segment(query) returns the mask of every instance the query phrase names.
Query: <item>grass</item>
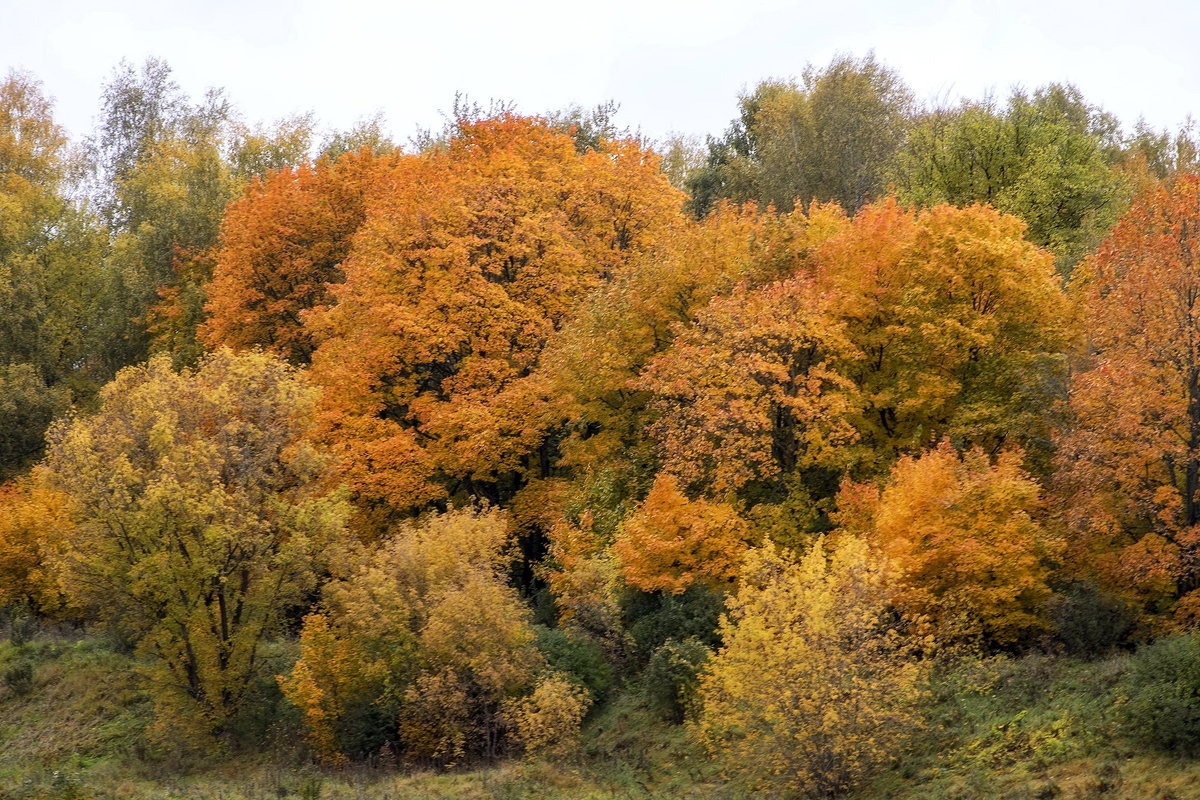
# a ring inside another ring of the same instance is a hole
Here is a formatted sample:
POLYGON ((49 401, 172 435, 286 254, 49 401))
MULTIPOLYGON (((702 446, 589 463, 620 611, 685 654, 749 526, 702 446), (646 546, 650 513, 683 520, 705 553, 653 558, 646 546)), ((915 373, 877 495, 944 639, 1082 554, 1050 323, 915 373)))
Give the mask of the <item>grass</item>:
MULTIPOLYGON (((629 692, 617 695, 589 719, 579 756, 565 763, 511 761, 442 773, 359 767, 325 771, 305 762, 293 748, 277 745, 222 756, 194 757, 147 746, 145 732, 151 720, 149 702, 138 682, 134 661, 96 637, 44 633, 20 647, 0 641, 0 800, 523 800, 655 800, 673 798, 720 800, 758 796, 697 747, 683 726, 671 724, 629 692)), ((939 668, 932 684, 927 728, 894 764, 853 795, 856 800, 1117 800, 1200 800, 1200 762, 1150 752, 1122 737, 1120 722, 1130 655, 1122 654, 1091 663, 1043 655, 966 660, 939 668)), ((295 740, 295 730, 278 732, 276 742, 295 740)))

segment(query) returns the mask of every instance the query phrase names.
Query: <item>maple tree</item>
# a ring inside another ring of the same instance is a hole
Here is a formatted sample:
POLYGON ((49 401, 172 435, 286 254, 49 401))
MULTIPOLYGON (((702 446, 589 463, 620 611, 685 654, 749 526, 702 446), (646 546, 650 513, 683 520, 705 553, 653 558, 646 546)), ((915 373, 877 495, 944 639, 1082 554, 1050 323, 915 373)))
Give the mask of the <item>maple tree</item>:
POLYGON ((888 622, 886 569, 861 538, 845 537, 834 547, 819 538, 803 557, 794 561, 772 547, 754 551, 747 560, 741 586, 721 624, 723 645, 701 674, 699 693, 702 709, 694 730, 708 747, 725 757, 725 763, 761 787, 778 792, 822 797, 840 795, 896 755, 897 748, 918 722, 917 708, 923 697, 924 666, 913 658, 888 622))
POLYGON ((250 183, 241 197, 229 205, 223 217, 220 244, 215 253, 212 281, 206 286, 208 316, 200 331, 201 340, 211 347, 224 345, 237 349, 262 347, 296 364, 307 363, 314 348, 310 332, 303 325, 302 312, 331 303, 328 285, 343 280, 340 266, 350 250, 351 239, 365 218, 365 195, 375 177, 390 161, 364 150, 276 171, 250 183))
POLYGON ((735 494, 752 481, 768 482, 799 467, 844 465, 844 448, 856 435, 847 418, 857 404, 853 385, 840 372, 841 364, 858 356, 833 310, 832 297, 803 274, 751 291, 739 285, 730 295, 715 298, 676 339, 671 348, 650 363, 638 383, 655 394, 650 406, 659 416, 647 430, 659 443, 665 469, 678 477, 686 491, 705 491, 723 495, 735 494))
POLYGON ((609 142, 601 149, 578 153, 572 140, 542 121, 508 116, 465 125, 448 147, 401 161, 378 179, 389 187, 372 195, 366 219, 343 266, 347 279, 333 290, 337 302, 310 315, 306 324, 320 343, 313 357, 313 377, 328 389, 323 417, 328 439, 342 457, 343 478, 366 506, 397 510, 417 508, 434 499, 471 495, 499 501, 508 499, 528 477, 547 477, 554 459, 548 432, 563 416, 535 371, 542 348, 581 298, 663 234, 681 200, 658 171, 655 158, 631 141, 609 142))
POLYGON ((861 210, 844 233, 831 238, 815 253, 818 280, 831 287, 837 304, 833 312, 844 324, 845 335, 862 356, 847 365, 844 374, 852 380, 862 402, 851 422, 861 438, 866 463, 886 468, 898 453, 925 446, 945 435, 964 445, 977 444, 992 452, 1007 443, 1023 445, 1040 457, 1048 448, 1050 409, 1065 394, 1068 305, 1053 268, 1051 255, 1025 240, 1022 221, 984 206, 941 206, 910 212, 888 198, 861 210))
POLYGON ((1108 586, 1144 602, 1148 610, 1168 610, 1174 601, 1200 587, 1200 572, 1195 568, 1200 516, 1200 325, 1197 320, 1200 279, 1197 231, 1200 221, 1200 176, 1180 175, 1168 186, 1157 187, 1138 199, 1094 254, 1080 265, 1075 288, 1083 304, 1088 347, 1070 391, 1071 427, 1061 435, 1057 493, 1071 531, 1077 566, 1100 577, 1108 586))
POLYGON ((960 455, 945 441, 917 457, 904 456, 896 465, 878 498, 869 538, 886 555, 896 572, 895 582, 889 589, 894 602, 914 621, 918 629, 930 630, 942 641, 972 639, 994 645, 1009 646, 1028 641, 1049 627, 1044 615, 1056 563, 1064 544, 1042 524, 1043 508, 1039 485, 1022 470, 1022 452, 1004 451, 993 461, 978 447, 960 455))
POLYGON ((720 589, 727 587, 740 571, 740 561, 750 543, 751 533, 747 524, 730 505, 702 500, 690 500, 681 492, 675 479, 667 473, 658 477, 645 500, 625 522, 614 543, 614 551, 620 560, 625 583, 645 591, 666 591, 677 595, 697 581, 720 589))
POLYGON ((346 512, 344 502, 318 491, 326 460, 302 439, 310 426, 316 390, 288 366, 265 354, 234 355, 225 349, 207 357, 196 369, 174 373, 166 356, 121 371, 102 393, 96 414, 66 419, 52 431, 46 462, 49 484, 69 496, 73 526, 56 553, 57 570, 69 598, 137 645, 146 657, 160 722, 200 736, 223 731, 261 671, 259 645, 273 633, 284 612, 315 587, 314 561, 323 546, 340 535, 346 512))
POLYGON ((560 445, 563 465, 586 467, 623 459, 645 447, 646 404, 651 395, 636 382, 648 363, 669 348, 677 336, 714 297, 727 294, 740 284, 753 289, 803 269, 816 246, 848 224, 846 218, 835 206, 814 207, 807 216, 797 211, 783 217, 747 204, 740 208, 721 203, 702 221, 678 219, 658 244, 632 261, 612 280, 584 300, 556 337, 548 343, 542 367, 554 392, 565 401, 569 433, 560 445))

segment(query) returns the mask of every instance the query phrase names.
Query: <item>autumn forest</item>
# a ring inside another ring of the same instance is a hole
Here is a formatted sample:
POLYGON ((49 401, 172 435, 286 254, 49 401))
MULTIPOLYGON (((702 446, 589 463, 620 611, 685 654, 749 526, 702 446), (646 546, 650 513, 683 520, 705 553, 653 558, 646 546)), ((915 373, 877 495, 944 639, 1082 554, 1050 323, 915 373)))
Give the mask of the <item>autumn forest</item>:
POLYGON ((1178 798, 1200 796, 1200 134, 1116 119, 1069 84, 1052 84, 942 105, 917 100, 899 73, 873 56, 844 56, 732 97, 726 132, 652 140, 622 125, 617 104, 538 111, 456 97, 443 126, 395 143, 380 118, 325 132, 313 115, 250 123, 219 89, 190 98, 162 60, 118 64, 105 82, 93 131, 73 142, 56 123, 50 88, 21 70, 0 81, 0 634, 0 799, 241 798, 1178 798))

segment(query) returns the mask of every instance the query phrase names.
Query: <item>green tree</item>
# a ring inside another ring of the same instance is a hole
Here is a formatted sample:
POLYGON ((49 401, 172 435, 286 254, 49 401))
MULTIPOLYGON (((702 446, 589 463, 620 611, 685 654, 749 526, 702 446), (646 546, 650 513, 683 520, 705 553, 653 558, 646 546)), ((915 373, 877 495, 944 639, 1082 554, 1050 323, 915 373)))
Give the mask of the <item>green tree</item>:
POLYGON ((838 55, 824 69, 806 68, 800 84, 787 81, 766 81, 740 100, 741 112, 722 142, 711 142, 708 168, 696 172, 690 181, 695 212, 705 214, 715 198, 726 197, 739 201, 754 200, 787 211, 797 204, 806 208, 810 202, 837 202, 850 213, 885 192, 884 176, 898 147, 903 143, 912 94, 897 73, 867 54, 864 58, 838 55))
POLYGON ((1059 271, 1066 272, 1099 240, 1115 221, 1124 196, 1122 182, 1112 167, 1119 153, 1115 118, 1087 103, 1076 88, 1052 83, 1031 93, 1015 90, 1003 105, 991 98, 965 102, 956 108, 936 108, 922 114, 912 125, 907 144, 897 159, 891 176, 901 201, 920 205, 985 203, 1022 218, 1029 227, 1029 240, 1055 252, 1059 271))
POLYGON ((53 120, 51 101, 42 94, 40 83, 29 74, 12 72, 0 84, 0 479, 26 466, 41 450, 44 432, 50 420, 67 408, 73 398, 86 395, 95 378, 96 321, 100 314, 94 299, 99 293, 95 266, 102 243, 95 221, 71 202, 73 161, 64 132, 53 120))

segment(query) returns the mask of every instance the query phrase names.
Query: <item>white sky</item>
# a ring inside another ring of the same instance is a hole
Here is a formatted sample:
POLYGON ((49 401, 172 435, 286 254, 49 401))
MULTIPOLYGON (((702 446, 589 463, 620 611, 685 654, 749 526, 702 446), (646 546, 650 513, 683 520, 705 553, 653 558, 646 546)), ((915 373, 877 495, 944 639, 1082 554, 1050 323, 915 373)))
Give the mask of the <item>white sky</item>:
POLYGON ((1074 82, 1087 97, 1131 123, 1141 114, 1155 127, 1176 126, 1200 106, 1200 3, 1195 0, 994 0, 985 3, 962 0, 746 0, 667 2, 652 0, 534 0, 380 1, 368 0, 0 0, 0 71, 15 67, 31 70, 57 100, 56 117, 77 137, 92 128, 101 86, 123 56, 138 65, 149 54, 168 60, 178 81, 195 99, 208 86, 222 86, 249 121, 268 120, 312 110, 325 128, 343 128, 381 109, 398 141, 406 141, 417 125, 437 126, 457 89, 484 103, 492 97, 516 101, 520 111, 534 113, 574 103, 589 106, 612 98, 622 105, 617 121, 658 137, 668 132, 720 133, 733 117, 738 92, 764 78, 797 76, 808 62, 823 66, 838 51, 861 55, 870 50, 904 77, 919 98, 970 96, 1056 81, 1074 82))

